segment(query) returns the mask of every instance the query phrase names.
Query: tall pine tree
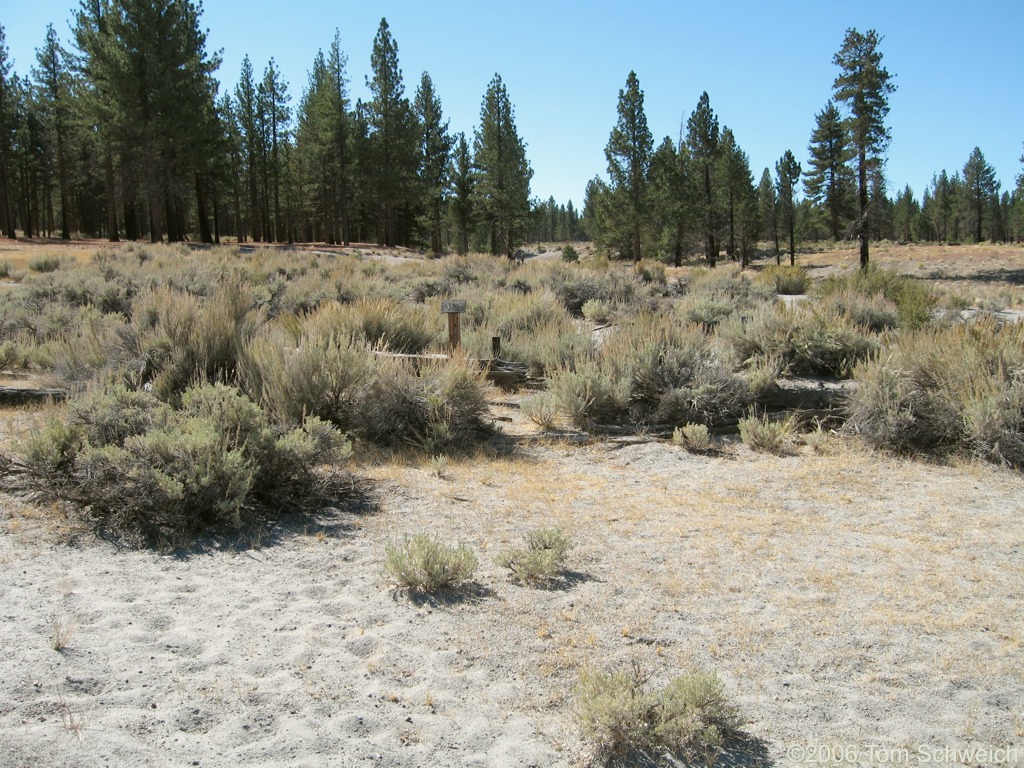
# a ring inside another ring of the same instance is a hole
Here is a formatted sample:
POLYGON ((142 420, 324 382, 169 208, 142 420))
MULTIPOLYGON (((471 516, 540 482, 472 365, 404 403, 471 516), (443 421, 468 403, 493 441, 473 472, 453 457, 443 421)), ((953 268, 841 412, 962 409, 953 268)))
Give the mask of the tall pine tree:
POLYGON ((848 164, 852 157, 847 130, 840 112, 831 99, 822 111, 815 116, 816 122, 809 146, 810 162, 804 177, 804 188, 807 195, 813 202, 824 208, 827 214, 832 239, 837 242, 841 237, 843 224, 850 214, 854 195, 853 177, 848 164))
POLYGON ((414 100, 414 105, 419 131, 419 177, 423 204, 425 209, 431 253, 443 254, 442 227, 447 194, 449 161, 453 143, 448 131, 448 121, 443 120, 441 103, 428 73, 424 72, 414 100))
POLYGON ((486 228, 492 254, 512 257, 530 217, 530 183, 533 173, 526 157, 526 146, 518 134, 515 123, 514 110, 500 75, 495 74, 486 91, 481 108, 481 120, 475 136, 474 162, 478 173, 476 191, 481 222, 486 228))
POLYGON ((718 248, 717 235, 720 219, 716 198, 715 171, 719 155, 720 135, 718 118, 710 106, 709 96, 705 90, 702 94, 694 111, 687 122, 687 141, 693 170, 692 177, 698 190, 696 200, 702 221, 706 260, 709 266, 713 267, 717 264, 718 248))
POLYGON ((856 157, 859 215, 856 225, 856 231, 860 244, 860 265, 866 270, 869 261, 869 184, 872 173, 882 163, 882 156, 890 140, 890 133, 884 122, 889 111, 888 96, 896 90, 890 74, 882 65, 882 53, 877 49, 882 39, 874 29, 862 34, 852 28, 847 30, 841 49, 833 56, 833 62, 842 70, 833 83, 835 100, 846 105, 849 115, 847 123, 852 144, 856 157))
POLYGON ((648 176, 653 146, 653 142, 644 110, 644 95, 635 72, 631 71, 628 76, 625 87, 618 92, 618 120, 612 131, 605 149, 613 204, 621 217, 621 222, 629 241, 632 259, 636 262, 641 261, 641 233, 646 223, 648 202, 647 198, 648 176))

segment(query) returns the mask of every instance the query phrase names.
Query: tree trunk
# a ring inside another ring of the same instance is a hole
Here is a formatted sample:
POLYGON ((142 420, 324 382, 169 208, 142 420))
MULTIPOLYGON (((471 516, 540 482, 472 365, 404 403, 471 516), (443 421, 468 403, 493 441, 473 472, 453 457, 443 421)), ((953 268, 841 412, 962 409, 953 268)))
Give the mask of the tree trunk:
MULTIPOLYGON (((202 243, 208 244, 212 244, 214 240, 210 230, 206 207, 205 195, 205 191, 200 174, 197 170, 195 173, 195 184, 197 204, 197 216, 199 221, 200 239, 202 243)), ((214 214, 216 217, 216 210, 214 214)))
POLYGON ((858 172, 860 217, 858 225, 858 235, 860 247, 860 265, 862 269, 867 270, 869 262, 868 204, 867 175, 867 166, 866 153, 863 147, 859 150, 858 172))
POLYGON ((117 213, 116 190, 115 185, 113 157, 108 147, 105 153, 105 176, 107 204, 107 237, 110 242, 120 242, 117 219, 117 213))

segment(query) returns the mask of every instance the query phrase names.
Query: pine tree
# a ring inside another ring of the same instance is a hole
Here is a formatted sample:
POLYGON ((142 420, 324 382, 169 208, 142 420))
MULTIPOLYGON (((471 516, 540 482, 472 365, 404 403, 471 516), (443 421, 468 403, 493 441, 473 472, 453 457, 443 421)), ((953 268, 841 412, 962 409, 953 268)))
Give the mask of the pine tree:
POLYGON ((706 259, 709 266, 714 267, 717 260, 718 246, 716 238, 720 217, 717 209, 714 183, 715 169, 719 154, 720 135, 718 119, 711 108, 706 90, 701 96, 695 109, 687 122, 687 141, 693 169, 692 178, 698 189, 697 200, 698 208, 703 224, 706 259))
POLYGON ((759 216, 762 227, 762 236, 772 241, 774 245, 774 255, 778 265, 780 262, 780 251, 778 229, 778 198, 775 184, 772 178, 770 170, 766 167, 763 171, 758 188, 758 198, 759 216))
POLYGON ((504 254, 511 259, 531 212, 529 192, 533 172, 526 157, 526 148, 515 127, 514 110, 501 77, 496 74, 488 86, 482 103, 480 125, 477 130, 474 143, 474 158, 478 176, 476 190, 481 223, 486 226, 492 255, 504 254))
POLYGON ((833 56, 833 62, 842 70, 833 85, 835 99, 846 105, 849 112, 848 126, 852 147, 856 154, 859 214, 856 231, 860 244, 860 265, 866 270, 869 260, 869 178, 871 171, 879 165, 891 137, 884 121, 889 111, 888 96, 896 90, 889 73, 882 65, 882 54, 878 49, 881 39, 873 29, 862 35, 856 29, 850 28, 846 32, 842 48, 833 56))
POLYGON ((811 156, 809 166, 804 177, 804 189, 808 197, 827 211, 832 240, 840 240, 842 223, 851 213, 853 193, 853 178, 848 164, 852 157, 847 130, 836 104, 830 100, 822 111, 816 115, 816 125, 808 148, 811 156))
POLYGON ((995 176, 995 169, 987 162, 979 147, 975 147, 963 168, 963 186, 965 209, 967 217, 967 228, 971 230, 976 242, 983 242, 983 225, 988 224, 989 239, 993 239, 992 234, 994 228, 993 203, 997 205, 1000 185, 995 176))
MULTIPOLYGON (((199 27, 199 8, 187 0, 119 0, 115 3, 97 3, 82 6, 76 17, 75 38, 82 55, 80 65, 93 89, 92 103, 96 123, 111 134, 109 146, 119 155, 122 174, 131 178, 126 184, 133 187, 140 183, 148 203, 151 239, 157 241, 164 231, 171 241, 184 238, 184 190, 194 188, 194 175, 214 150, 217 132, 214 102, 216 83, 212 76, 219 65, 219 57, 206 54, 206 37, 199 27)), ((115 202, 112 195, 107 204, 112 209, 115 202)))
MULTIPOLYGON (((262 212, 263 208, 260 198, 260 162, 265 150, 260 132, 260 99, 250 58, 246 55, 243 60, 239 81, 235 90, 236 117, 242 142, 246 183, 248 194, 248 231, 254 240, 260 240, 264 231, 262 212)), ((245 242, 246 230, 241 230, 238 237, 241 242, 245 242)))
POLYGON ((41 112, 47 131, 50 147, 57 160, 60 205, 61 239, 70 240, 70 202, 69 187, 70 183, 67 156, 67 143, 71 126, 71 79, 67 53, 62 47, 52 24, 47 26, 46 38, 43 47, 36 52, 38 67, 33 71, 41 112))
POLYGON ((917 239, 919 233, 921 208, 916 199, 910 186, 906 185, 902 191, 898 194, 894 204, 893 221, 896 237, 900 242, 909 242, 917 239))
POLYGON ((11 63, 6 42, 6 36, 2 25, 0 25, 0 232, 11 239, 16 239, 13 192, 14 190, 11 177, 12 139, 15 125, 14 104, 15 97, 11 63))
MULTIPOLYGON (((415 118, 409 100, 405 98, 402 72, 398 65, 398 47, 392 36, 386 19, 382 19, 375 37, 371 57, 372 79, 367 83, 373 97, 367 106, 370 145, 373 161, 372 178, 367 181, 374 187, 379 218, 378 243, 392 247, 398 243, 399 215, 410 202, 417 165, 417 146, 415 118)), ((408 244, 411 227, 409 221, 402 221, 403 244, 408 244)))
POLYGON ((687 181, 687 156, 685 146, 676 147, 670 137, 666 136, 652 156, 650 167, 650 204, 653 226, 658 243, 665 252, 671 254, 674 266, 681 266, 685 242, 685 233, 690 205, 690 198, 687 181))
POLYGON ((422 189, 423 201, 427 214, 430 248, 433 253, 440 255, 444 250, 441 230, 446 200, 448 168, 453 141, 448 132, 449 121, 442 121, 443 117, 441 103, 428 73, 424 72, 414 100, 414 106, 420 133, 419 152, 419 178, 422 189))
POLYGON ((736 259, 738 249, 742 267, 748 266, 753 246, 757 238, 759 223, 757 197, 747 154, 739 147, 731 130, 725 127, 722 132, 722 137, 720 166, 721 184, 725 201, 725 210, 728 223, 729 238, 728 251, 731 258, 736 259))
POLYGON ((632 257, 635 262, 641 261, 641 233, 646 223, 648 174, 653 146, 653 142, 644 110, 644 96, 635 72, 630 71, 624 88, 618 92, 618 120, 612 131, 605 151, 610 181, 610 189, 622 219, 622 224, 628 233, 632 257))
POLYGON ((270 220, 269 203, 272 188, 273 206, 273 225, 267 230, 268 240, 282 241, 287 239, 288 226, 282 212, 281 201, 282 178, 285 172, 285 166, 283 157, 284 147, 290 140, 289 136, 291 112, 287 105, 290 100, 287 83, 283 81, 274 59, 271 58, 264 72, 264 78, 257 88, 262 106, 263 131, 269 152, 266 158, 266 172, 264 176, 265 213, 266 219, 270 220))
POLYGON ((796 215, 795 195, 796 185, 800 178, 801 167, 790 150, 787 150, 776 164, 776 168, 779 209, 781 213, 781 222, 788 232, 789 236, 790 265, 795 265, 795 241, 796 215))
POLYGON ((475 175, 472 154, 464 133, 460 133, 455 137, 454 148, 451 155, 448 175, 451 195, 451 211, 454 227, 454 237, 458 254, 463 256, 468 254, 470 235, 474 224, 473 205, 475 194, 475 175))

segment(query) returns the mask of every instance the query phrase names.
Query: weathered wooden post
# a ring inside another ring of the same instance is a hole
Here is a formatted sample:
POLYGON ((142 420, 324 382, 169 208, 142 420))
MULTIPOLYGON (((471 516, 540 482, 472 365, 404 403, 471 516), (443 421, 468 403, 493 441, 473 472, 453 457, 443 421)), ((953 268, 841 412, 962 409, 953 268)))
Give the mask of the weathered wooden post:
POLYGON ((453 352, 461 346, 461 329, 460 314, 465 312, 467 307, 467 300, 446 300, 442 301, 441 308, 442 313, 447 315, 449 340, 449 349, 453 352))

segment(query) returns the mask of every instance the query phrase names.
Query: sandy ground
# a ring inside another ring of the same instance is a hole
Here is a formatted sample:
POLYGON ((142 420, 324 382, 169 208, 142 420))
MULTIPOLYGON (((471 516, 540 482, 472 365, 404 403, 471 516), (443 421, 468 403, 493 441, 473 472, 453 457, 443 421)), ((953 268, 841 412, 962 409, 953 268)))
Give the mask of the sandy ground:
POLYGON ((285 521, 247 544, 207 541, 186 552, 130 551, 54 523, 52 513, 0 495, 0 641, 0 766, 351 766, 577 766, 588 758, 574 716, 572 690, 583 667, 627 668, 635 661, 662 683, 688 668, 717 671, 743 718, 748 740, 718 765, 921 765, 945 748, 1010 749, 999 762, 961 761, 973 765, 1024 764, 1024 479, 1019 473, 975 464, 940 466, 876 455, 844 438, 785 457, 759 455, 729 442, 715 455, 693 455, 669 443, 537 436, 515 406, 516 396, 496 395, 495 415, 510 419, 485 455, 439 468, 426 461, 360 466, 371 501, 358 509, 326 509, 315 519, 285 521), (474 596, 436 602, 417 601, 396 590, 382 571, 386 544, 422 531, 469 544, 481 559, 474 596), (511 583, 495 557, 532 527, 560 525, 575 539, 566 578, 552 590, 511 583), (841 760, 822 759, 806 747, 847 750, 841 760))

